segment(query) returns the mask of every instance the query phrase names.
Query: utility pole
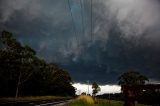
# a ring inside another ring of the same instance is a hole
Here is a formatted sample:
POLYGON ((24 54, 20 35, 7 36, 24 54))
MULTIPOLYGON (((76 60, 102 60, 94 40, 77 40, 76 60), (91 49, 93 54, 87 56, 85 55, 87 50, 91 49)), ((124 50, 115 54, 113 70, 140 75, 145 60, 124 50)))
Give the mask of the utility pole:
POLYGON ((109 94, 109 106, 110 104, 110 92, 109 94))
POLYGON ((89 94, 89 80, 87 80, 88 86, 88 96, 89 94))

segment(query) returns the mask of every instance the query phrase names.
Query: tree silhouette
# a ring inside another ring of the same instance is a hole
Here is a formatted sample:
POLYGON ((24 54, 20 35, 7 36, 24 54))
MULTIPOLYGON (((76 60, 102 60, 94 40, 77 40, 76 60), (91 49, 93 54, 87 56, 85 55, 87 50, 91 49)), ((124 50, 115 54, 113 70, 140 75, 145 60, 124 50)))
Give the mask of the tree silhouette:
POLYGON ((148 81, 148 78, 146 76, 142 75, 138 72, 134 71, 130 70, 132 71, 129 71, 124 73, 120 76, 119 76, 118 80, 119 80, 118 84, 121 85, 136 85, 145 84, 145 81, 148 81))
POLYGON ((72 80, 68 72, 62 69, 57 65, 52 63, 53 64, 50 64, 46 63, 43 59, 39 59, 36 55, 36 53, 31 47, 22 45, 15 39, 13 37, 11 33, 4 30, 0 36, 0 85, 1 83, 0 90, 0 96, 16 96, 16 98, 19 94, 24 95, 61 95, 74 96, 75 94, 75 90, 71 83, 72 83, 72 80))
POLYGON ((33 71, 33 61, 36 53, 33 49, 28 46, 22 46, 17 40, 13 38, 12 34, 6 31, 3 31, 1 36, 0 36, 2 44, 3 45, 1 49, 2 57, 0 58, 4 58, 1 61, 3 68, 4 66, 3 70, 4 72, 7 68, 7 71, 10 71, 10 77, 15 78, 10 80, 15 80, 17 84, 16 85, 16 91, 15 95, 17 98, 19 90, 19 86, 23 83, 28 80, 28 78, 32 75, 33 71), (6 65, 7 64, 9 65, 6 65))
POLYGON ((96 96, 97 93, 101 90, 97 83, 95 82, 93 82, 92 87, 93 91, 92 89, 92 93, 93 97, 96 96))
POLYGON ((125 99, 125 101, 124 106, 134 106, 135 104, 135 99, 136 95, 140 93, 141 91, 142 90, 137 90, 133 91, 135 90, 126 89, 125 86, 130 86, 134 88, 134 86, 139 85, 144 85, 146 80, 147 82, 148 80, 148 78, 146 76, 142 75, 138 72, 136 72, 132 70, 129 71, 124 73, 118 78, 119 82, 119 85, 123 86, 121 88, 121 89, 123 92, 125 99))

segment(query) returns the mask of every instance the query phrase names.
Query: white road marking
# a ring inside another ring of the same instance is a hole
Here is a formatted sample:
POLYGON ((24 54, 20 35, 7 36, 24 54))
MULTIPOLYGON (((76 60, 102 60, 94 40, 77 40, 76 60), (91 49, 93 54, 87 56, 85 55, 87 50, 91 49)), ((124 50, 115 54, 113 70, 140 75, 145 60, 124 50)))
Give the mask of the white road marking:
POLYGON ((64 102, 62 101, 60 102, 54 102, 42 104, 36 105, 33 106, 43 106, 48 105, 52 105, 64 102))
POLYGON ((31 103, 28 104, 35 104, 31 102, 31 103))
POLYGON ((65 103, 59 103, 61 104, 50 105, 53 106, 65 106, 67 104, 65 103))

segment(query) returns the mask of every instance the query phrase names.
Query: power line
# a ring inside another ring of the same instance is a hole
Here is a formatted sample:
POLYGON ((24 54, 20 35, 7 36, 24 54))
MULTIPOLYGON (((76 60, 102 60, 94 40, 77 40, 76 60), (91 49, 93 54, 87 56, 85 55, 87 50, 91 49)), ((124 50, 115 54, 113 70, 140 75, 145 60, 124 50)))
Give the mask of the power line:
POLYGON ((69 2, 67 2, 69 7, 71 18, 73 27, 74 33, 76 37, 76 39, 79 45, 78 36, 77 38, 76 28, 74 20, 72 11, 71 6, 70 0, 66 0, 69 2))
POLYGON ((84 23, 84 15, 83 17, 84 13, 83 15, 83 10, 82 6, 83 8, 82 3, 83 5, 82 0, 80 0, 81 9, 81 13, 82 23, 82 27, 83 34, 84 36, 85 32, 84 26, 85 28, 84 23))
POLYGON ((91 32, 90 31, 91 36, 90 34, 91 37, 91 43, 93 40, 93 35, 92 30, 93 32, 92 26, 92 22, 93 18, 92 9, 93 8, 92 4, 92 0, 90 0, 90 16, 91 18, 90 23, 91 27, 90 25, 91 30, 90 28, 91 32))

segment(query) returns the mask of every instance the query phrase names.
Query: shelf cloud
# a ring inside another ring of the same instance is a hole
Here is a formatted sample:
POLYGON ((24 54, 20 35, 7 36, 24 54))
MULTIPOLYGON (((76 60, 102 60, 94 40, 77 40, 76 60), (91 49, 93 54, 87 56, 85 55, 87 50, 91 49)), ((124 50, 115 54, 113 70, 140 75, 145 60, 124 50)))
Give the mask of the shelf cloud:
POLYGON ((39 57, 44 58, 48 62, 52 62, 58 64, 65 69, 69 71, 74 81, 83 83, 87 80, 96 81, 101 84, 117 84, 117 77, 129 69, 133 69, 145 75, 153 80, 159 81, 160 75, 160 55, 159 43, 160 41, 160 16, 159 12, 160 8, 160 0, 92 0, 92 5, 90 0, 76 0, 70 0, 69 4, 66 0, 47 0, 43 1, 39 0, 0 0, 0 30, 6 30, 12 32, 13 34, 22 44, 30 46, 36 50, 39 57))

